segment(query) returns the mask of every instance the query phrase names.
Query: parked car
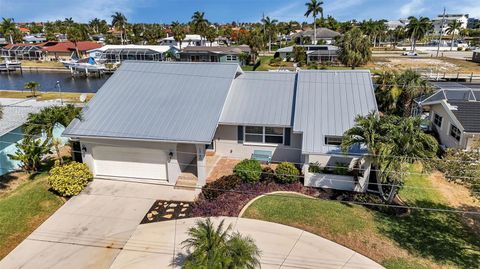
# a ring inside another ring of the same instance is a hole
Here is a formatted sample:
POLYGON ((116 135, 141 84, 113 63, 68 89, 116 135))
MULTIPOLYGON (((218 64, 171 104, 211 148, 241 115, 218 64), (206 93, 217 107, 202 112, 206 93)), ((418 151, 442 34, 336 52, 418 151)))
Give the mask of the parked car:
POLYGON ((402 53, 403 56, 418 56, 417 52, 411 51, 406 52, 408 51, 402 53))

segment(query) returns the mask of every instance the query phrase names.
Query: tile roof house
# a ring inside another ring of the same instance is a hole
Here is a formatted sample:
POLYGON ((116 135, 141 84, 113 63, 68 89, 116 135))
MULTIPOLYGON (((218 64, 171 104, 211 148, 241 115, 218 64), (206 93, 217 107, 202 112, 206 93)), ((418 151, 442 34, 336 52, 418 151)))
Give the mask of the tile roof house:
MULTIPOLYGON (((61 42, 57 41, 49 41, 45 42, 32 44, 26 44, 22 43, 18 44, 9 44, 3 47, 0 51, 2 55, 13 57, 19 59, 57 59, 61 58, 65 59, 70 58, 72 54, 75 50, 75 46, 72 42, 68 41, 61 42)), ((89 56, 88 55, 87 51, 98 48, 102 47, 101 45, 95 42, 91 41, 77 41, 77 47, 79 51, 81 57, 89 56)))
POLYGON ((214 155, 238 160, 251 157, 258 150, 270 152, 272 162, 289 161, 295 163, 305 171, 305 185, 364 191, 369 173, 369 162, 361 156, 366 152, 359 148, 352 148, 348 154, 342 154, 338 142, 344 131, 353 126, 355 116, 377 110, 370 73, 364 71, 244 72, 238 64, 219 63, 145 62, 125 61, 84 108, 82 120, 74 120, 63 134, 79 142, 83 161, 88 164, 95 176, 127 180, 145 180, 172 185, 187 172, 195 174, 198 186, 203 186, 212 166, 208 164, 208 157, 214 155), (365 173, 358 178, 309 172, 310 163, 331 167, 341 163, 351 166, 359 164, 365 173))
POLYGON ((455 83, 436 83, 439 88, 436 92, 424 99, 417 102, 423 112, 428 112, 431 124, 431 128, 437 133, 442 145, 448 147, 469 150, 476 146, 480 146, 480 88, 471 88, 461 84, 455 83))

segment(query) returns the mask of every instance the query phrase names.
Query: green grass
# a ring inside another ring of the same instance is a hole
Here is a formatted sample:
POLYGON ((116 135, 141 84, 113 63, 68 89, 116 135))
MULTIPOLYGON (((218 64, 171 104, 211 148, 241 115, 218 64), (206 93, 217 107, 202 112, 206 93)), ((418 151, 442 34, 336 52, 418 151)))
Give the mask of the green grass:
MULTIPOLYGON (((28 98, 33 97, 31 92, 27 90, 23 91, 8 91, 0 90, 0 98, 28 98)), ((42 101, 47 100, 60 99, 60 94, 57 92, 37 92, 36 96, 37 100, 42 101)), ((62 93, 61 96, 64 100, 71 102, 79 102, 79 98, 82 93, 62 93)), ((87 99, 87 101, 91 99, 94 95, 93 93, 88 93, 87 95, 86 93, 87 99)))
POLYGON ((19 186, 10 192, 0 197, 0 260, 4 257, 55 211, 65 202, 62 199, 49 191, 46 174, 40 174, 32 180, 26 180, 19 186))
MULTIPOLYGON (((411 210, 410 214, 402 217, 389 215, 360 206, 343 204, 335 201, 317 200, 276 196, 266 196, 255 201, 245 213, 244 217, 260 219, 284 224, 303 229, 339 243, 365 255, 391 269, 430 268, 477 268, 480 260, 480 238, 473 233, 464 223, 458 214, 417 210, 411 210)), ((410 206, 432 208, 450 209, 447 205, 446 200, 434 187, 426 177, 421 175, 411 175, 407 180, 404 187, 400 192, 401 196, 410 206), (421 188, 408 188, 413 186, 421 188)), ((418 171, 418 167, 411 171, 418 171)))

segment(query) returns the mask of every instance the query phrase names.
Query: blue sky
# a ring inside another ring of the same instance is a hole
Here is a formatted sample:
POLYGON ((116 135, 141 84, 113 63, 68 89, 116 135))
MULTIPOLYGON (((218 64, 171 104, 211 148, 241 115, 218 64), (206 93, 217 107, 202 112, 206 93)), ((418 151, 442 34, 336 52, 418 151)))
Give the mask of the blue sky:
MULTIPOLYGON (((30 21, 42 21, 60 19, 67 17, 72 17, 76 20, 85 22, 94 17, 110 20, 110 15, 116 11, 124 12, 130 22, 155 22, 168 23, 175 20, 184 21, 189 20, 193 12, 198 10, 206 12, 207 19, 214 22, 244 21, 249 22, 259 21, 263 13, 279 20, 305 20, 304 14, 305 10, 304 4, 307 0, 83 0, 79 1, 73 0, 0 0, 0 17, 13 17, 17 22, 30 21)), ((374 18, 397 19, 413 15, 417 16, 421 15, 431 17, 441 13, 444 5, 449 13, 468 13, 473 17, 480 17, 480 0, 325 0, 324 9, 325 15, 331 15, 341 20, 374 18)))

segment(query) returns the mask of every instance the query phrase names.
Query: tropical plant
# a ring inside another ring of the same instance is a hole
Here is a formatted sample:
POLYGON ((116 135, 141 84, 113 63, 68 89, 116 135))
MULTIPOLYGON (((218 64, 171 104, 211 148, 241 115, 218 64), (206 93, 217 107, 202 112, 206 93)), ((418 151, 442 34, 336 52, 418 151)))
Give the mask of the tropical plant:
POLYGON ((42 139, 35 139, 25 135, 21 142, 16 143, 17 151, 13 154, 8 154, 8 157, 13 160, 20 161, 20 167, 25 171, 29 173, 37 172, 41 166, 42 161, 45 155, 51 153, 50 148, 47 140, 42 141, 42 139))
POLYGON ((262 18, 262 22, 264 26, 264 34, 268 37, 269 43, 268 41, 268 46, 269 52, 271 52, 271 48, 272 38, 274 34, 275 36, 277 25, 278 20, 274 19, 270 19, 270 17, 266 16, 268 17, 262 18))
POLYGON ((189 269, 193 268, 204 269, 224 269, 222 268, 232 269, 236 268, 241 269, 253 269, 260 266, 260 257, 261 253, 253 239, 247 236, 243 236, 237 232, 232 232, 231 224, 224 229, 224 219, 216 228, 210 218, 206 219, 197 221, 195 226, 190 228, 187 233, 189 238, 182 242, 183 247, 187 249, 188 254, 183 263, 181 268, 189 269))
POLYGON ((186 35, 184 27, 177 21, 176 22, 172 22, 172 31, 174 39, 179 46, 179 47, 181 50, 182 42, 185 39, 186 35))
POLYGON ((416 44, 417 40, 419 40, 425 37, 427 33, 431 30, 432 26, 432 24, 429 18, 425 17, 421 17, 417 19, 416 17, 412 16, 408 18, 409 22, 407 26, 407 33, 409 36, 410 34, 412 51, 416 51, 416 44))
POLYGON ((369 38, 373 45, 375 47, 377 43, 378 37, 383 36, 386 31, 385 21, 381 20, 375 21, 371 19, 367 20, 369 21, 363 21, 361 25, 361 28, 364 34, 366 34, 369 38))
POLYGON ((455 36, 458 32, 459 34, 462 27, 462 26, 461 22, 458 20, 453 20, 453 21, 449 23, 447 29, 446 28, 446 33, 452 36, 451 41, 451 46, 450 50, 453 50, 454 45, 455 41, 455 36))
POLYGON ((294 58, 295 62, 297 62, 299 66, 305 65, 306 63, 306 54, 305 47, 301 46, 295 46, 293 49, 294 58))
POLYGON ((30 90, 33 96, 35 97, 38 89, 40 86, 40 84, 38 82, 34 81, 29 81, 24 84, 24 88, 30 90))
POLYGON ((253 182, 258 182, 262 173, 262 169, 260 164, 257 160, 253 160, 245 159, 240 162, 234 167, 233 171, 235 175, 241 178, 246 182, 255 183, 253 182))
POLYGON ((409 69, 406 70, 398 76, 397 83, 398 87, 401 89, 401 93, 398 99, 397 107, 398 113, 406 117, 410 116, 412 111, 412 107, 414 98, 430 93, 432 90, 431 84, 418 73, 413 70, 409 69))
POLYGON ((207 30, 209 26, 209 23, 207 19, 205 19, 205 12, 196 11, 192 16, 191 19, 192 19, 191 23, 192 23, 194 29, 194 33, 199 34, 201 38, 201 42, 205 35, 207 30))
POLYGON ((127 22, 127 18, 123 14, 119 12, 114 12, 116 13, 111 16, 112 20, 112 26, 118 30, 119 31, 120 31, 121 44, 124 44, 124 39, 125 29, 127 22))
POLYGON ((13 18, 2 18, 2 22, 0 24, 0 33, 1 31, 4 35, 5 36, 9 36, 10 40, 10 43, 13 44, 14 42, 14 38, 13 38, 16 28, 13 18))
POLYGON ((93 178, 93 176, 90 171, 87 165, 83 163, 71 162, 67 164, 62 166, 56 164, 50 171, 49 174, 48 181, 53 190, 54 190, 62 196, 69 197, 79 194, 87 185, 93 178))
POLYGON ((311 0, 304 5, 307 7, 307 12, 303 15, 308 18, 311 14, 312 15, 314 22, 314 37, 312 41, 312 44, 316 44, 317 39, 316 38, 316 19, 318 15, 319 14, 320 14, 322 19, 323 19, 323 9, 322 4, 323 6, 323 1, 311 0))
POLYGON ((385 116, 381 117, 372 112, 366 116, 358 116, 355 120, 355 126, 345 132, 343 138, 342 145, 342 149, 345 153, 354 145, 363 145, 368 151, 368 158, 370 158, 373 166, 377 171, 378 187, 382 196, 386 201, 391 202, 398 191, 400 185, 403 183, 408 165, 414 162, 423 162, 434 157, 438 149, 438 144, 434 137, 428 134, 424 133, 420 127, 421 121, 420 117, 408 118, 404 118, 396 116, 385 116), (385 195, 385 190, 391 184, 389 195, 385 195))
POLYGON ((60 155, 59 142, 54 137, 54 129, 60 125, 66 127, 76 118, 81 119, 81 108, 75 106, 71 104, 64 106, 54 106, 46 107, 42 109, 37 113, 30 113, 24 126, 24 133, 30 136, 35 135, 39 135, 46 134, 46 143, 50 142, 55 148, 56 153, 60 164, 63 164, 63 161, 60 155))
POLYGON ((363 64, 366 64, 371 58, 371 44, 367 37, 364 36, 362 31, 358 28, 354 28, 346 33, 338 40, 338 45, 339 49, 338 58, 344 65, 349 66, 353 69, 363 64))
POLYGON ((212 27, 208 27, 206 31, 205 32, 205 38, 210 42, 210 46, 213 46, 213 43, 218 36, 218 32, 216 28, 212 27))
POLYGON ((377 85, 375 91, 378 106, 380 111, 389 114, 396 114, 398 110, 397 109, 398 99, 401 93, 401 89, 398 87, 397 82, 398 74, 394 71, 386 70, 382 70, 377 76, 375 80, 377 85))
POLYGON ((67 36, 68 40, 74 44, 75 52, 76 55, 74 56, 78 59, 82 58, 80 56, 80 54, 78 48, 78 42, 82 40, 82 34, 79 28, 75 26, 72 26, 67 29, 67 36))
POLYGON ((299 180, 300 172, 295 166, 294 164, 287 162, 283 162, 279 164, 278 165, 275 170, 275 176, 278 181, 282 183, 292 183, 299 180))

